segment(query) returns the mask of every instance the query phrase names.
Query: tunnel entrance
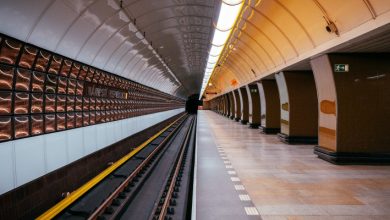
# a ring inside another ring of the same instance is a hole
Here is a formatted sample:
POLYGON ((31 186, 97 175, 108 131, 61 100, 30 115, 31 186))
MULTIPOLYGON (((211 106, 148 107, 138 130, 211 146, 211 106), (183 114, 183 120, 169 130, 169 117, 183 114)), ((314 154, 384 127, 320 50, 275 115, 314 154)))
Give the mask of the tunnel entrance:
POLYGON ((194 94, 190 96, 189 96, 186 102, 186 112, 190 114, 197 114, 198 107, 201 106, 203 102, 198 98, 199 96, 199 94, 194 94))

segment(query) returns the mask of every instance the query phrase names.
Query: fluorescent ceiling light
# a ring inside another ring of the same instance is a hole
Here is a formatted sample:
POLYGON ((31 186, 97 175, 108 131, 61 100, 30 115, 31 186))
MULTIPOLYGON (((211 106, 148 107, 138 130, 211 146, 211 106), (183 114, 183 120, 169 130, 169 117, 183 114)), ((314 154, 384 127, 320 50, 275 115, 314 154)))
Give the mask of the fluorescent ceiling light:
POLYGON ((223 1, 221 6, 221 10, 219 16, 216 28, 222 31, 227 31, 232 29, 239 14, 240 13, 243 2, 244 1, 223 1))
POLYGON ((212 42, 212 46, 209 53, 208 61, 206 66, 199 98, 201 98, 207 86, 211 76, 214 71, 216 65, 228 39, 241 11, 244 1, 242 0, 222 0, 222 3, 217 23, 212 42))
POLYGON ((218 58, 220 54, 221 54, 224 47, 223 47, 224 45, 219 46, 215 46, 213 45, 210 50, 209 55, 209 56, 218 58))
POLYGON ((213 45, 218 46, 223 46, 225 44, 230 33, 230 31, 222 31, 218 29, 215 29, 213 40, 213 45))
MULTIPOLYGON (((211 69, 213 69, 215 65, 219 58, 219 56, 214 57, 216 56, 209 56, 208 61, 209 64, 212 65, 211 69)), ((208 69, 210 69, 209 67, 208 69)))

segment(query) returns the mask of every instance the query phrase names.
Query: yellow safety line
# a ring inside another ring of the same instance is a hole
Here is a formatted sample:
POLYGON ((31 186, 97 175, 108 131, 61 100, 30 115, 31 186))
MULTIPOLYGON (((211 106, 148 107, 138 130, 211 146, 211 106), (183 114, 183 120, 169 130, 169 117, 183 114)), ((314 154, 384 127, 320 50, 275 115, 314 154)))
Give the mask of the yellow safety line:
POLYGON ((136 154, 161 134, 175 123, 185 115, 183 115, 160 131, 126 155, 107 168, 99 174, 79 188, 71 193, 71 194, 62 200, 54 206, 38 217, 37 220, 50 219, 54 218, 57 215, 79 198, 96 185, 111 173, 136 154))

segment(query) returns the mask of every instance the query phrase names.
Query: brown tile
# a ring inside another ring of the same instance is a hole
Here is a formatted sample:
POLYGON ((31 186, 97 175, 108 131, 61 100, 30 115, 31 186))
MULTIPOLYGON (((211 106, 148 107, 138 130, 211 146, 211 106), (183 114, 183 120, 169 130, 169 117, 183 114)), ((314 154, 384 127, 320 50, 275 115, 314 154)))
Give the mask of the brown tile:
POLYGON ((316 195, 314 196, 306 197, 302 197, 302 199, 303 203, 307 204, 326 205, 362 205, 365 203, 363 203, 357 199, 354 198, 349 196, 337 195, 331 196, 325 195, 327 196, 320 196, 316 195))

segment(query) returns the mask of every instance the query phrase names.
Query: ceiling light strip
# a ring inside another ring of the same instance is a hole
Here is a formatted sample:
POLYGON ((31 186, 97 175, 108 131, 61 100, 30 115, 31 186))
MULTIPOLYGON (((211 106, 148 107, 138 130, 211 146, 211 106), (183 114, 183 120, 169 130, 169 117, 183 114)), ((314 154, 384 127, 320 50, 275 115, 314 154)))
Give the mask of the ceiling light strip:
POLYGON ((217 65, 221 55, 229 38, 241 12, 244 1, 234 0, 223 0, 218 18, 217 24, 215 28, 213 39, 211 45, 212 45, 209 54, 207 64, 205 69, 199 100, 202 96, 215 69, 217 65))

